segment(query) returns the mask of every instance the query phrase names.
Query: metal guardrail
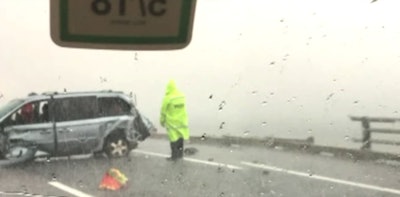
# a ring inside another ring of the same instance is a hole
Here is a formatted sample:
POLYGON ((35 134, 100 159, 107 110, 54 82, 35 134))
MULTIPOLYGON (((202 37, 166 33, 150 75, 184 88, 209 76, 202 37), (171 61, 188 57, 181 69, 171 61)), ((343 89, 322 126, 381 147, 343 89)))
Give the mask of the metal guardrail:
POLYGON ((372 142, 380 144, 393 145, 400 145, 400 142, 397 142, 385 140, 372 140, 371 137, 371 133, 392 134, 400 134, 400 129, 375 128, 371 128, 371 124, 372 122, 381 123, 391 123, 400 122, 400 118, 377 117, 356 117, 352 116, 349 118, 353 121, 360 121, 362 126, 362 138, 361 140, 357 139, 353 139, 353 141, 362 143, 361 149, 365 149, 370 150, 371 148, 371 144, 372 142))
MULTIPOLYGON (((334 156, 354 160, 352 161, 363 160, 393 160, 400 161, 400 155, 391 153, 375 152, 368 150, 361 150, 337 147, 333 147, 314 144, 313 138, 301 139, 294 139, 274 138, 270 137, 264 138, 250 138, 246 137, 226 136, 222 136, 218 137, 214 136, 207 136, 206 138, 203 136, 190 136, 190 142, 194 144, 203 144, 221 146, 237 147, 246 146, 256 147, 263 148, 278 149, 280 146, 283 150, 292 151, 296 151, 313 154, 324 154, 328 153, 334 156)), ((151 138, 156 139, 163 139, 167 140, 168 136, 163 133, 152 134, 151 138)), ((190 144, 185 145, 190 147, 190 144)))

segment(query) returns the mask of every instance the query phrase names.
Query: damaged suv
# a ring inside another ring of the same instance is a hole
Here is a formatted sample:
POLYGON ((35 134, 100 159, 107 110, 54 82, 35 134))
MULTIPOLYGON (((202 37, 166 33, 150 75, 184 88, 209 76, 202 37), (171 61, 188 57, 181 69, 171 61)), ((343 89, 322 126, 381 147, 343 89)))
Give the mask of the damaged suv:
POLYGON ((45 93, 41 95, 31 94, 27 98, 13 100, 4 106, 0 107, 0 166, 30 160, 40 153, 48 157, 57 156, 64 156, 94 153, 94 154, 105 153, 109 157, 121 157, 129 154, 130 150, 135 149, 139 141, 144 141, 151 133, 156 131, 155 127, 147 118, 140 114, 128 95, 121 92, 109 91, 99 91, 97 92, 53 93, 45 93))

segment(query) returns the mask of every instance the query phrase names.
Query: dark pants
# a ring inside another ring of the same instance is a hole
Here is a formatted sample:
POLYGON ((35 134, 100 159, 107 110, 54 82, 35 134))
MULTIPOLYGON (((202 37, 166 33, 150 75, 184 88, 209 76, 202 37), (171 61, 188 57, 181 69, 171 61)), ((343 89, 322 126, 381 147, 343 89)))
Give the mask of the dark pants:
POLYGON ((171 150, 171 159, 178 159, 183 158, 184 145, 183 142, 184 142, 183 138, 181 138, 175 142, 170 142, 171 150))

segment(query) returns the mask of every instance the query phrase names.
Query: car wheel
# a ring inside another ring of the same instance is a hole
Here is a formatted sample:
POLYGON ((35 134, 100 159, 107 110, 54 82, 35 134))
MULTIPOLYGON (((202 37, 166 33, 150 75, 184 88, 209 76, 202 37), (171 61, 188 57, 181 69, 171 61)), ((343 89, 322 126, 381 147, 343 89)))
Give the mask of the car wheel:
POLYGON ((116 158, 123 157, 128 155, 130 150, 129 149, 128 143, 124 136, 120 135, 114 135, 107 138, 105 146, 105 152, 109 158, 116 158))

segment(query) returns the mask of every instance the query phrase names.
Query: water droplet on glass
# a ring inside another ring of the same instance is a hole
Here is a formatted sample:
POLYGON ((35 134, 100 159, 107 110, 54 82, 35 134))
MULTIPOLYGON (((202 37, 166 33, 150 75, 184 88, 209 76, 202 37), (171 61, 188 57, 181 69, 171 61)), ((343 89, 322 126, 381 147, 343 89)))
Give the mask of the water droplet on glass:
POLYGON ((242 134, 245 136, 247 136, 250 132, 251 131, 247 130, 242 134))
POLYGON ((262 121, 262 126, 266 126, 267 124, 268 123, 264 121, 263 123, 262 121))
POLYGON ((275 63, 275 61, 273 61, 269 63, 271 64, 269 65, 274 65, 275 63))
POLYGON ((49 157, 47 157, 46 160, 47 164, 48 163, 51 161, 49 157))
POLYGON ((270 95, 273 96, 274 94, 274 92, 270 92, 270 95))
POLYGON ((266 194, 264 192, 260 192, 260 196, 264 196, 266 194))
POLYGON ((223 129, 225 122, 221 122, 220 126, 219 127, 220 130, 223 129))
POLYGON ((253 92, 252 90, 252 95, 256 95, 257 93, 257 91, 255 89, 253 92))
POLYGON ((219 197, 221 197, 225 196, 225 193, 223 192, 222 191, 219 195, 219 197))
POLYGON ((266 101, 262 101, 262 105, 264 106, 269 102, 266 101))
POLYGON ((100 83, 104 83, 107 82, 107 78, 103 77, 100 77, 100 83))
POLYGON ((357 100, 352 103, 357 104, 360 102, 357 100))
POLYGON ((395 111, 392 113, 397 114, 398 114, 398 111, 395 111))
POLYGON ((346 135, 345 138, 344 136, 345 141, 349 141, 350 139, 350 137, 346 135))
POLYGON ((312 129, 308 129, 307 133, 310 134, 312 133, 312 129))
POLYGON ((219 111, 222 111, 226 103, 225 101, 222 101, 219 106, 219 111))
POLYGON ((340 89, 341 92, 345 92, 344 91, 343 87, 342 89, 340 89))
POLYGON ((326 100, 330 100, 334 95, 334 93, 330 93, 332 94, 329 94, 327 98, 326 99, 326 100))
POLYGON ((56 174, 54 173, 51 174, 52 180, 52 181, 56 181, 57 179, 56 174))
POLYGON ((82 180, 79 180, 78 183, 79 187, 82 188, 83 188, 83 184, 82 180))
POLYGON ((212 93, 209 97, 210 101, 213 97, 213 94, 212 93))
POLYGON ((214 158, 209 158, 208 161, 210 161, 210 162, 214 161, 214 158))
POLYGON ((284 19, 280 19, 281 24, 283 21, 284 23, 284 19))
POLYGON ((138 61, 138 54, 139 53, 135 52, 134 60, 137 61, 138 61))
POLYGON ((338 79, 333 79, 333 82, 336 82, 337 80, 338 79))
POLYGON ((206 133, 203 133, 202 137, 201 135, 201 139, 203 142, 206 138, 206 133))

